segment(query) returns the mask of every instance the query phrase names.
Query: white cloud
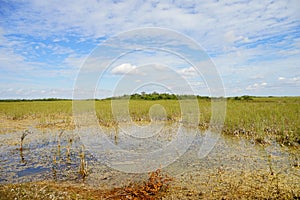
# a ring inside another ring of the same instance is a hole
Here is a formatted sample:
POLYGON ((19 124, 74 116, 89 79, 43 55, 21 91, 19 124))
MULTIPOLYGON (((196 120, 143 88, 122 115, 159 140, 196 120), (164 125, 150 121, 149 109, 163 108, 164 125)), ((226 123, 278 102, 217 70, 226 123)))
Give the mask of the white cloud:
POLYGON ((281 30, 290 29, 293 25, 293 20, 297 15, 296 9, 293 3, 298 1, 284 2, 268 2, 270 1, 259 2, 255 1, 230 3, 226 2, 206 2, 194 1, 188 7, 178 2, 173 4, 169 2, 151 2, 131 1, 115 3, 111 1, 90 1, 87 3, 84 1, 63 1, 58 8, 56 3, 50 2, 42 2, 37 0, 21 6, 23 8, 15 11, 12 16, 12 22, 16 24, 15 28, 10 28, 9 32, 16 32, 17 30, 25 34, 36 35, 51 35, 55 34, 59 38, 71 32, 88 37, 96 37, 108 35, 134 28, 146 26, 159 26, 182 31, 195 39, 208 49, 219 49, 223 47, 225 42, 241 39, 247 42, 251 37, 251 41, 256 41, 262 39, 266 36, 277 35, 281 30), (14 19, 19 19, 22 17, 24 21, 17 21, 14 19), (276 23, 276 20, 284 20, 280 23, 276 23))
POLYGON ((23 33, 34 35, 38 34, 47 35, 55 34, 62 35, 72 32, 89 37, 91 36, 96 37, 112 34, 134 28, 145 26, 159 26, 173 29, 187 33, 194 38, 204 44, 207 49, 211 44, 215 47, 222 45, 224 41, 222 35, 225 34, 229 40, 234 41, 238 38, 251 38, 254 40, 261 39, 260 35, 262 36, 271 35, 279 33, 282 28, 289 28, 293 19, 298 15, 293 4, 296 0, 288 2, 279 1, 273 2, 267 1, 261 2, 254 0, 246 2, 240 1, 234 3, 224 2, 207 2, 193 1, 188 8, 185 4, 177 2, 173 3, 164 1, 155 3, 148 1, 145 2, 133 0, 124 2, 102 1, 90 1, 87 3, 84 1, 65 1, 61 2, 59 7, 52 1, 47 1, 43 2, 36 0, 26 4, 22 5, 22 9, 18 9, 13 13, 12 20, 23 18, 23 21, 14 21, 16 29, 23 33), (281 19, 286 19, 281 23, 276 23, 276 21, 281 19))
POLYGON ((226 41, 230 43, 233 43, 242 37, 238 37, 233 33, 235 32, 231 30, 231 31, 226 32, 224 35, 225 42, 226 41))
POLYGON ((300 77, 294 77, 290 80, 297 82, 299 82, 300 81, 300 77))
POLYGON ((259 90, 263 89, 264 88, 268 85, 266 82, 262 82, 260 83, 255 83, 246 87, 246 90, 250 91, 259 92, 259 90))
MULTIPOLYGON (((223 79, 228 94, 248 88, 253 90, 259 87, 278 87, 290 89, 299 84, 300 40, 297 32, 299 25, 299 0, 281 1, 260 1, 256 0, 244 1, 192 1, 185 3, 178 1, 139 1, 135 0, 125 1, 102 1, 92 0, 88 2, 82 0, 76 1, 67 0, 59 2, 59 7, 55 1, 46 1, 32 0, 21 3, 11 2, 15 6, 1 7, 8 10, 10 15, 3 15, 3 22, 0 28, 0 69, 2 79, 17 81, 26 85, 33 82, 37 85, 41 82, 34 80, 42 73, 44 78, 49 80, 49 86, 59 79, 63 82, 64 78, 72 79, 81 65, 86 54, 97 44, 99 37, 105 38, 120 32, 135 28, 154 26, 173 29, 183 33, 195 40, 211 55, 223 79), (50 63, 52 54, 56 58, 61 56, 59 63, 50 63), (95 45, 85 45, 87 41, 95 45), (80 49, 80 43, 84 44, 80 49), (35 52, 38 50, 41 56, 35 52), (282 86, 277 84, 282 82, 282 86)), ((157 63, 175 66, 176 60, 170 56, 150 56, 144 60, 135 59, 122 61, 119 66, 111 70, 111 74, 137 73, 138 69, 135 65, 152 64, 156 58, 157 63)), ((183 68, 177 72, 192 78, 195 74, 193 68, 183 68)), ((99 66, 91 59, 86 64, 92 69, 98 69, 108 63, 99 66)), ((14 82, 6 84, 13 86, 14 82)))
POLYGON ((267 84, 268 83, 265 82, 261 83, 261 86, 266 86, 267 84))
POLYGON ((191 77, 197 76, 197 72, 194 67, 188 67, 190 68, 185 68, 178 70, 178 73, 184 76, 191 77))
POLYGON ((124 63, 120 65, 119 65, 111 70, 111 73, 114 74, 118 75, 127 74, 137 74, 137 69, 136 71, 137 67, 136 66, 129 63, 124 63))
POLYGON ((298 86, 300 86, 300 76, 296 76, 294 77, 287 77, 289 78, 283 77, 279 77, 278 80, 282 83, 293 85, 298 86))

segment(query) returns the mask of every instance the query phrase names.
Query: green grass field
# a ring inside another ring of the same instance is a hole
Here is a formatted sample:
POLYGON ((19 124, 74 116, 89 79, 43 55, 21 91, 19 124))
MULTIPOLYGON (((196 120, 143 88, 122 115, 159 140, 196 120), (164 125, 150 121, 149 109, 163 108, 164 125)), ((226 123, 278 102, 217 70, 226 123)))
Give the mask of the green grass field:
MULTIPOLYGON (((225 122, 222 133, 226 134, 249 138, 258 143, 263 144, 272 141, 276 141, 283 145, 291 146, 300 144, 300 97, 254 97, 253 99, 245 100, 231 98, 227 99, 227 106, 225 122)), ((60 128, 70 125, 72 120, 72 101, 68 100, 62 101, 30 101, 8 102, 0 102, 0 116, 4 119, 11 121, 12 123, 28 119, 37 120, 39 124, 47 126, 47 124, 55 124, 56 120, 60 120, 60 128)), ((142 121, 146 122, 150 121, 149 110, 153 104, 158 104, 163 106, 166 111, 168 121, 176 121, 180 119, 181 115, 180 105, 177 100, 130 100, 129 109, 131 118, 135 121, 142 121)), ((110 126, 115 124, 111 109, 111 100, 96 100, 95 106, 100 125, 110 126)), ((211 117, 211 103, 210 99, 198 99, 200 111, 200 117, 199 126, 202 130, 207 128, 211 117)))

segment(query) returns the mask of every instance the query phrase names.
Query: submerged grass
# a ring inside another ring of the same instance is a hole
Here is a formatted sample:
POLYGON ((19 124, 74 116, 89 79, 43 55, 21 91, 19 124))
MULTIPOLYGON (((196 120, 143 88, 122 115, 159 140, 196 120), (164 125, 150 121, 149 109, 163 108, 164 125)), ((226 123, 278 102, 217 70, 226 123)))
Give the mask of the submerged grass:
MULTIPOLYGON (((241 100, 238 98, 231 98, 227 99, 227 106, 225 123, 222 132, 226 134, 246 137, 259 144, 266 144, 274 140, 283 145, 290 146, 300 145, 300 97, 256 97, 251 99, 241 100)), ((12 123, 22 122, 29 118, 28 123, 36 122, 36 126, 42 128, 56 128, 71 129, 75 127, 72 118, 72 101, 43 101, 21 102, 0 102, 0 116, 4 122, 0 128, 0 132, 5 132, 10 129, 7 124, 12 123)), ((182 115, 180 107, 180 103, 176 100, 158 100, 154 101, 148 100, 129 100, 129 111, 131 119, 137 122, 150 122, 151 119, 149 113, 151 106, 158 104, 164 107, 167 116, 161 120, 175 121, 179 121, 182 115)), ((100 125, 107 126, 113 126, 117 124, 112 113, 111 104, 111 100, 97 100, 95 103, 95 109, 100 125)), ((211 103, 210 99, 199 99, 199 127, 203 130, 207 129, 209 125, 211 114, 211 103)))

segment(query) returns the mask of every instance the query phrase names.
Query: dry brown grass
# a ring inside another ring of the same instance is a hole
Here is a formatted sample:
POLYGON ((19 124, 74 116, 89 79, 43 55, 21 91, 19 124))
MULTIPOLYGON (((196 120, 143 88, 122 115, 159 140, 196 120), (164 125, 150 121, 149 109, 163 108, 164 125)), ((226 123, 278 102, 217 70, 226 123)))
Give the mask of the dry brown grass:
POLYGON ((294 181, 290 182, 289 176, 279 173, 275 173, 256 171, 246 171, 234 172, 227 170, 220 169, 213 173, 208 174, 194 179, 198 180, 194 182, 192 176, 188 181, 182 182, 177 181, 173 183, 165 197, 166 200, 177 199, 185 200, 186 199, 196 199, 194 200, 203 199, 237 199, 235 200, 244 199, 279 199, 283 200, 298 199, 300 198, 300 189, 297 183, 297 177, 293 177, 294 181))
MULTIPOLYGON (((179 199, 243 199, 278 199, 287 200, 300 198, 300 188, 295 182, 291 184, 286 176, 277 172, 266 172, 247 171, 235 172, 219 169, 215 173, 209 174, 202 179, 201 184, 196 185, 191 181, 188 183, 181 180, 175 180, 161 173, 160 170, 150 173, 147 181, 138 183, 132 183, 126 186, 119 188, 115 188, 111 190, 106 190, 91 188, 83 183, 49 182, 42 182, 28 183, 4 185, 0 185, 0 199, 22 199, 26 200, 41 199, 45 200, 52 199, 77 199, 128 200, 132 200, 179 199)), ((194 178, 190 177, 191 180, 194 178)))
POLYGON ((149 173, 149 177, 147 182, 144 182, 144 184, 130 184, 130 185, 123 188, 119 188, 112 190, 106 198, 106 199, 119 200, 117 199, 126 200, 130 199, 135 200, 154 200, 160 198, 163 192, 168 188, 169 184, 172 180, 173 179, 169 177, 166 175, 162 175, 160 170, 159 169, 154 172, 149 173))
POLYGON ((159 169, 157 171, 150 173, 147 181, 143 183, 132 183, 126 186, 120 188, 116 188, 111 190, 105 190, 90 188, 83 184, 77 184, 53 182, 45 182, 26 183, 18 184, 0 185, 0 200, 13 199, 22 199, 26 200, 41 199, 45 200, 52 199, 104 199, 117 200, 121 199, 128 200, 152 200, 159 199, 163 196, 163 192, 167 189, 172 179, 166 175, 163 175, 159 169))

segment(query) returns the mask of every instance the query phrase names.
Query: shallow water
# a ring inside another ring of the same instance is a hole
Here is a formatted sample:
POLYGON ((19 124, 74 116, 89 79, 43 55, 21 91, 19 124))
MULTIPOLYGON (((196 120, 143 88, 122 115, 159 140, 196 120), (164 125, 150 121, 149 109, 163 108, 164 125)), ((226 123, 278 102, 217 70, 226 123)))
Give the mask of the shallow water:
MULTIPOLYGON (((136 158, 133 157, 121 158, 124 154, 118 152, 112 157, 107 158, 102 156, 95 155, 94 149, 90 148, 85 145, 84 153, 88 171, 88 176, 83 179, 79 173, 82 149, 83 145, 90 141, 96 142, 99 138, 99 134, 97 130, 89 129, 81 129, 79 135, 77 131, 65 131, 59 136, 60 130, 40 130, 34 129, 32 134, 30 134, 24 139, 23 150, 20 152, 20 140, 22 132, 9 133, 0 135, 0 158, 1 162, 0 169, 0 184, 13 183, 18 183, 35 181, 48 180, 67 181, 76 183, 83 182, 90 186, 105 189, 127 185, 131 182, 138 181, 147 177, 147 173, 129 173, 116 170, 116 159, 121 159, 121 165, 125 165, 122 159, 128 160, 128 166, 132 167, 136 158), (89 140, 85 140, 88 136, 89 140)), ((181 187, 192 187, 200 190, 204 182, 207 181, 212 174, 222 171, 231 172, 236 175, 237 173, 248 172, 254 173, 273 171, 285 175, 291 178, 286 182, 297 185, 300 181, 299 172, 299 167, 294 166, 300 159, 300 153, 299 148, 291 148, 283 147, 275 143, 265 146, 257 145, 248 140, 238 138, 215 134, 212 134, 210 139, 218 141, 214 147, 206 157, 200 158, 198 152, 203 144, 205 135, 196 129, 190 128, 183 128, 182 131, 185 137, 183 140, 178 140, 176 147, 179 149, 177 155, 172 152, 162 151, 161 158, 167 158, 178 155, 168 166, 167 162, 162 166, 159 159, 147 161, 149 165, 156 164, 163 167, 163 171, 176 179, 175 183, 181 187), (180 151, 180 147, 185 145, 190 142, 192 142, 187 151, 180 151)), ((106 128, 101 129, 102 133, 108 140, 108 142, 121 149, 131 152, 137 152, 141 154, 147 154, 150 150, 157 151, 168 146, 169 143, 176 138, 178 128, 178 124, 170 124, 160 129, 159 133, 147 138, 145 136, 132 140, 132 135, 127 136, 128 130, 138 133, 139 129, 125 125, 126 129, 106 128)), ((103 151, 101 155, 105 155, 110 152, 103 151)), ((102 149, 106 150, 111 146, 107 146, 102 149)))

